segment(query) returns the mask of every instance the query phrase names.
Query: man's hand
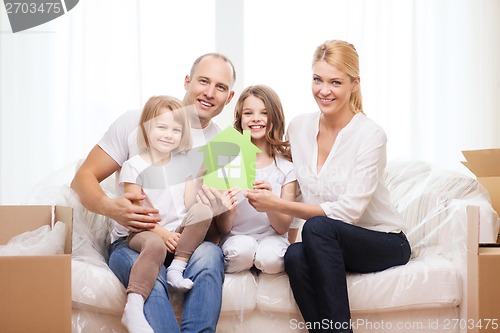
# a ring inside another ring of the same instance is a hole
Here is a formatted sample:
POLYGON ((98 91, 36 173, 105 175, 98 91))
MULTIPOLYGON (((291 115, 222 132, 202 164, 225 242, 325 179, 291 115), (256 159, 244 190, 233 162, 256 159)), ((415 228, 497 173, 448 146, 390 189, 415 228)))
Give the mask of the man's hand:
POLYGON ((109 198, 103 206, 105 210, 105 215, 114 220, 128 229, 132 232, 138 232, 154 228, 155 226, 161 219, 160 217, 156 215, 159 211, 157 209, 135 205, 131 202, 137 201, 141 201, 145 199, 145 195, 141 194, 136 194, 126 193, 123 195, 113 199, 109 198))
POLYGON ((82 205, 92 212, 98 213, 114 220, 134 233, 153 228, 160 219, 155 216, 150 216, 150 214, 158 214, 157 210, 153 208, 148 208, 133 204, 133 202, 140 202, 146 198, 143 194, 126 194, 116 198, 109 198, 103 191, 99 183, 108 177, 119 169, 120 165, 103 150, 100 146, 96 145, 91 151, 86 159, 77 171, 75 177, 71 183, 71 187, 78 195, 81 201, 82 205))

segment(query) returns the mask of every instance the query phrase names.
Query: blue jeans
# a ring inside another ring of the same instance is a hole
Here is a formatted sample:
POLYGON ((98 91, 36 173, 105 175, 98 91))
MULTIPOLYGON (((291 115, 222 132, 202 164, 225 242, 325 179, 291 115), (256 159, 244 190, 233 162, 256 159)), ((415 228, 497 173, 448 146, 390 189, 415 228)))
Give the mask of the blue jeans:
MULTIPOLYGON (((144 310, 145 316, 155 333, 188 332, 215 332, 220 312, 222 300, 222 286, 224 278, 224 264, 222 251, 218 246, 210 242, 204 242, 193 252, 183 276, 190 279, 194 282, 193 288, 184 295, 184 302, 182 314, 181 328, 179 328, 174 312, 169 299, 166 280, 166 267, 162 265, 157 279, 149 296, 145 303, 144 310)), ((127 287, 131 268, 139 254, 127 246, 126 238, 122 238, 114 242, 110 247, 109 266, 125 287, 127 287)))
POLYGON ((345 271, 362 273, 377 272, 394 266, 406 264, 410 257, 411 249, 404 233, 388 233, 374 231, 323 216, 319 216, 310 219, 305 222, 302 233, 302 242, 292 244, 287 250, 285 257, 285 270, 289 276, 291 288, 295 299, 305 321, 309 323, 310 332, 352 332, 350 321, 350 312, 345 271))

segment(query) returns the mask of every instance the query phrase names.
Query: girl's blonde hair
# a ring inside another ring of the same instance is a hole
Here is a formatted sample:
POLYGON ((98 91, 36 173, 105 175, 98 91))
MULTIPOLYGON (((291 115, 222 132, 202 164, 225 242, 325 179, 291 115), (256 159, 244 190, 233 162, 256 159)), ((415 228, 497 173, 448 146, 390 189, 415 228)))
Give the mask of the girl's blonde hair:
MULTIPOLYGON (((359 75, 359 57, 355 48, 352 44, 339 40, 329 40, 317 47, 314 54, 312 64, 314 64, 319 61, 324 61, 342 71, 346 73, 350 78, 352 83, 359 75)), ((350 107, 353 113, 363 112, 361 91, 360 88, 351 94, 350 99, 350 107)))
POLYGON ((140 130, 138 132, 137 142, 138 141, 139 148, 148 150, 150 146, 148 135, 155 123, 155 118, 161 115, 166 110, 173 112, 174 120, 180 124, 182 128, 182 134, 179 146, 172 152, 182 152, 191 149, 192 143, 190 128, 190 121, 189 112, 182 108, 185 108, 181 101, 174 97, 168 96, 152 96, 146 103, 143 109, 139 123, 140 130))
POLYGON ((290 161, 292 160, 289 142, 285 140, 283 140, 285 131, 285 121, 283 109, 280 99, 276 92, 269 87, 262 85, 254 85, 246 88, 241 94, 235 106, 234 119, 233 127, 241 133, 243 132, 241 124, 244 100, 250 96, 254 96, 263 101, 267 114, 268 121, 266 127, 266 132, 265 136, 268 148, 268 150, 273 158, 277 155, 280 155, 290 161))

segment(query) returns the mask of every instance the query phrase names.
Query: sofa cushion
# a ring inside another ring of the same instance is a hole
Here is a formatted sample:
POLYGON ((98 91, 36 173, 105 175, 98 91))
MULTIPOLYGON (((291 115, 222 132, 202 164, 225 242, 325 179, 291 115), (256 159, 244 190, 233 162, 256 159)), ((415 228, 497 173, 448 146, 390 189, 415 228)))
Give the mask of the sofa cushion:
POLYGON ((73 308, 93 312, 117 315, 121 316, 126 302, 126 293, 125 289, 114 273, 110 270, 104 262, 93 262, 86 257, 86 260, 76 259, 72 259, 72 298, 73 308))
POLYGON ((255 275, 249 271, 244 271, 239 273, 227 274, 225 276, 223 287, 222 304, 221 313, 234 312, 245 312, 253 310, 256 306, 257 288, 257 283, 255 275))
MULTIPOLYGON (((493 237, 498 229, 498 219, 488 202, 488 195, 475 179, 459 174, 440 169, 423 162, 397 162, 387 165, 386 179, 393 201, 407 223, 407 234, 414 251, 412 260, 406 265, 371 274, 348 274, 348 284, 352 314, 381 311, 395 311, 420 308, 454 308, 461 303, 463 282, 460 276, 465 276, 463 262, 457 261, 457 252, 465 257, 465 207, 469 204, 477 204, 480 208, 482 241, 484 241, 483 232, 493 237)), ((121 314, 125 300, 124 288, 105 264, 107 253, 109 220, 85 210, 69 187, 69 183, 79 162, 75 162, 37 186, 29 198, 29 203, 60 204, 73 207, 75 212, 73 239, 73 303, 75 308, 90 310, 82 313, 99 312, 121 314)), ((290 289, 288 278, 285 274, 269 275, 261 273, 257 278, 251 271, 235 274, 227 274, 223 288, 223 300, 221 316, 235 314, 240 318, 248 318, 257 309, 278 316, 295 316, 299 313, 290 289)), ((109 177, 102 185, 104 191, 111 196, 114 188, 114 177, 109 177)))
MULTIPOLYGON (((455 264, 446 258, 438 255, 432 255, 424 257, 413 259, 406 265, 391 268, 381 272, 366 274, 348 274, 348 289, 352 313, 400 310, 418 308, 455 307, 460 304, 462 297, 462 280, 455 264)), ((257 307, 263 311, 276 312, 299 313, 291 291, 287 274, 270 275, 261 273, 258 277, 257 298, 257 307)))
POLYGON ((286 273, 274 274, 270 274, 260 273, 258 277, 257 296, 257 307, 263 311, 287 313, 299 313, 299 310, 295 302, 290 286, 288 277, 286 273))
POLYGON ((391 310, 400 310, 417 308, 454 307, 460 305, 462 298, 462 287, 463 281, 455 263, 441 255, 431 255, 410 260, 408 264, 391 268, 381 272, 366 274, 348 274, 348 287, 350 298, 351 312, 379 312, 391 310))
POLYGON ((430 254, 448 254, 464 244, 465 238, 465 207, 469 204, 479 205, 481 212, 481 242, 494 242, 499 227, 498 218, 490 203, 487 191, 481 186, 477 180, 460 173, 442 169, 425 162, 409 161, 392 161, 386 168, 385 178, 393 203, 402 216, 405 222, 406 234, 412 248, 412 258, 430 254))

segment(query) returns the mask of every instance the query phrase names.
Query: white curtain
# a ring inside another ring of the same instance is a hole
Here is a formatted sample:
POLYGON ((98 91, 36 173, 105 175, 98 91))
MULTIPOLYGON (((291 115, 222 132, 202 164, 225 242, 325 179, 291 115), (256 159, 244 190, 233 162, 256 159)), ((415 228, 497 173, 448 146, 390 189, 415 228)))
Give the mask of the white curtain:
POLYGON ((20 204, 35 185, 64 166, 84 157, 98 141, 112 121, 128 109, 140 109, 150 95, 165 94, 182 97, 184 91, 182 83, 194 59, 199 55, 214 49, 215 37, 215 18, 214 1, 199 0, 190 1, 81 0, 75 8, 54 21, 23 32, 12 34, 5 11, 1 10, 0 59, 1 92, 0 97, 0 204, 20 204), (193 12, 193 5, 199 10, 193 12))
MULTIPOLYGON (((0 60, 0 204, 18 204, 40 180, 71 162, 84 157, 115 118, 128 109, 138 109, 152 94, 168 94, 183 98, 182 82, 194 59, 204 52, 235 50, 229 54, 238 66, 237 96, 246 85, 261 83, 271 86, 281 95, 288 121, 298 113, 316 111, 310 91, 310 60, 315 47, 326 39, 344 39, 354 44, 360 54, 362 88, 365 112, 384 127, 389 137, 389 158, 420 159, 467 173, 460 163, 462 149, 500 147, 500 109, 500 3, 495 0, 351 0, 273 1, 255 0, 231 2, 239 11, 219 10, 231 0, 164 1, 158 0, 81 0, 75 8, 58 19, 24 32, 12 34, 5 11, 1 9, 0 60)), ((229 126, 232 116, 232 103, 217 121, 222 126, 229 126)))
POLYGON ((279 1, 252 0, 245 3, 245 72, 247 84, 266 83, 277 90, 284 104, 288 121, 298 113, 317 111, 310 91, 312 54, 316 46, 329 39, 342 39, 354 44, 360 56, 361 82, 365 113, 381 124, 387 132, 389 158, 423 160, 466 173, 467 169, 461 165, 461 150, 500 147, 500 1, 453 0, 373 1, 288 1, 286 11, 279 1))

